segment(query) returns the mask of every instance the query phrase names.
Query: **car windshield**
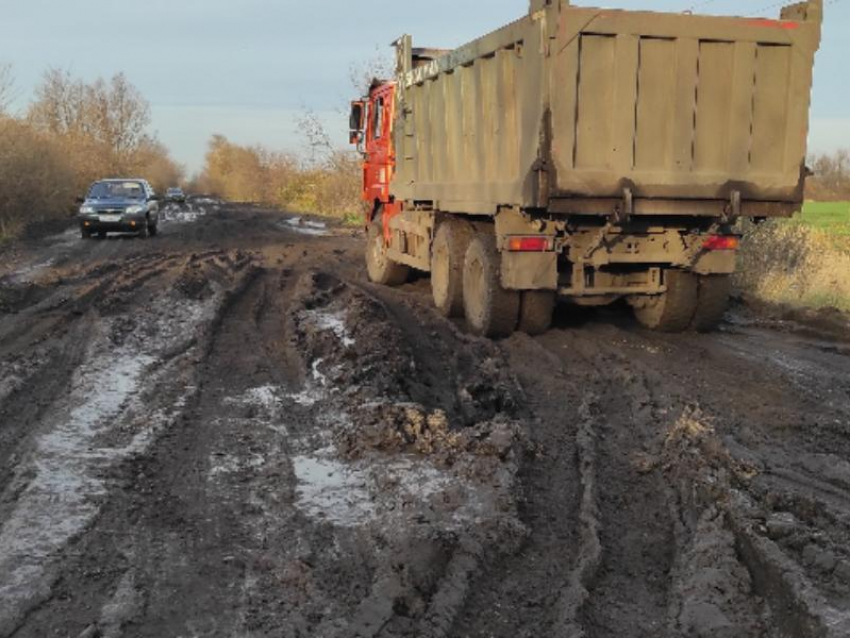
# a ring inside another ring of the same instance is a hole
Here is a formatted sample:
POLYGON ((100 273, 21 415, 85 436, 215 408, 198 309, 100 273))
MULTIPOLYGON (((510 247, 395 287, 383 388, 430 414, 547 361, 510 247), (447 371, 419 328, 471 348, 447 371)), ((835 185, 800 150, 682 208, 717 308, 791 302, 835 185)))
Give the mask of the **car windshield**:
POLYGON ((89 199, 143 199, 145 191, 141 184, 137 182, 125 181, 116 181, 114 182, 99 182, 94 184, 91 188, 88 195, 89 199))

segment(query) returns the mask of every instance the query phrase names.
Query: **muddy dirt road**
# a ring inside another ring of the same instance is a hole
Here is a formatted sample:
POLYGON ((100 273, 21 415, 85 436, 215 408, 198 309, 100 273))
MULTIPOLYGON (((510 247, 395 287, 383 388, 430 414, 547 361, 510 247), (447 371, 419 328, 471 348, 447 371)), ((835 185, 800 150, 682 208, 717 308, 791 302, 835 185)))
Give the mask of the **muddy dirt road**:
POLYGON ((157 239, 80 240, 73 231, 32 238, 4 249, 0 266, 0 636, 7 637, 500 637, 849 636, 850 617, 850 343, 816 338, 790 324, 767 323, 738 310, 716 334, 669 336, 643 331, 620 310, 591 313, 559 308, 555 329, 538 338, 516 335, 499 343, 473 338, 432 310, 426 278, 393 290, 366 283, 358 232, 258 209, 197 199, 187 210, 172 209, 157 239))

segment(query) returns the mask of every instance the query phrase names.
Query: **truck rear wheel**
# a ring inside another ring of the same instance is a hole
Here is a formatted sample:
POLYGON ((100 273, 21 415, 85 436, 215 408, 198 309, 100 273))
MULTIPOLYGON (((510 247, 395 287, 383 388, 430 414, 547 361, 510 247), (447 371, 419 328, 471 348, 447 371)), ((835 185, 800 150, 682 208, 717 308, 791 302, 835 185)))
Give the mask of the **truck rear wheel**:
POLYGON ((556 299, 554 291, 546 290, 527 290, 522 292, 521 296, 518 327, 520 331, 533 335, 543 334, 550 328, 554 311, 556 299))
POLYGON ((698 295, 696 309, 691 322, 691 328, 701 332, 706 332, 715 329, 722 319, 728 306, 728 302, 731 289, 731 277, 727 275, 701 275, 698 280, 698 295))
POLYGON ((678 332, 686 330, 690 325, 696 311, 698 296, 698 282, 696 276, 688 272, 670 269, 665 272, 665 282, 667 290, 662 294, 636 300, 632 303, 635 316, 640 323, 650 329, 667 332, 678 332))
POLYGON ((465 254, 474 233, 474 228, 464 221, 450 218, 444 221, 439 225, 433 242, 431 262, 431 288, 435 305, 442 315, 447 317, 460 316, 464 313, 463 284, 463 274, 465 254))
POLYGON ((409 274, 409 268, 405 265, 399 264, 391 260, 387 254, 387 247, 384 240, 382 218, 380 214, 373 219, 368 228, 365 255, 368 277, 374 283, 391 286, 396 286, 406 282, 409 274))
POLYGON ((496 247, 495 238, 492 233, 478 232, 471 240, 465 255, 463 270, 463 298, 465 317, 470 331, 477 335, 495 338, 508 336, 515 330, 518 321, 520 302, 519 292, 502 288, 500 281, 500 256, 496 247))

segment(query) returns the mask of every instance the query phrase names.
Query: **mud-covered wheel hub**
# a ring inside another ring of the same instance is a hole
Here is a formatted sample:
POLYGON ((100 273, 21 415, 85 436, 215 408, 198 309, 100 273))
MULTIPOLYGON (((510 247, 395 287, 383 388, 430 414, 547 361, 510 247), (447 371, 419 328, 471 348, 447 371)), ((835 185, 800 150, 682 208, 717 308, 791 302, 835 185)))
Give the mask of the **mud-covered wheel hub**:
POLYGON ((519 314, 520 296, 518 291, 506 290, 501 287, 499 272, 500 257, 495 245, 495 238, 491 233, 479 232, 471 241, 465 255, 463 273, 463 292, 464 310, 468 327, 475 334, 493 338, 509 336, 516 328, 519 314))

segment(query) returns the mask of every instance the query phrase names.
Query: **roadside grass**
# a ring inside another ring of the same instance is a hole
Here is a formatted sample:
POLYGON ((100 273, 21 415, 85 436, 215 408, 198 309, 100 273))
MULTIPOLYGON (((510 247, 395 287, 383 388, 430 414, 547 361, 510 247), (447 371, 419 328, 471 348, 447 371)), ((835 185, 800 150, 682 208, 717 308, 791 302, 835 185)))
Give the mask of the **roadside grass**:
POLYGON ((364 219, 363 214, 359 213, 346 213, 343 217, 343 225, 351 227, 362 227, 364 224, 364 219))
POLYGON ((836 202, 806 202, 801 213, 787 223, 796 224, 819 231, 828 235, 839 250, 850 250, 850 201, 838 201, 836 202))
POLYGON ((801 214, 789 220, 769 220, 759 225, 746 223, 739 259, 739 271, 735 278, 738 288, 764 301, 806 308, 836 308, 850 313, 850 202, 807 202, 801 214))
POLYGON ((805 226, 835 234, 850 236, 850 201, 840 201, 836 202, 806 202, 801 213, 797 219, 805 226))

